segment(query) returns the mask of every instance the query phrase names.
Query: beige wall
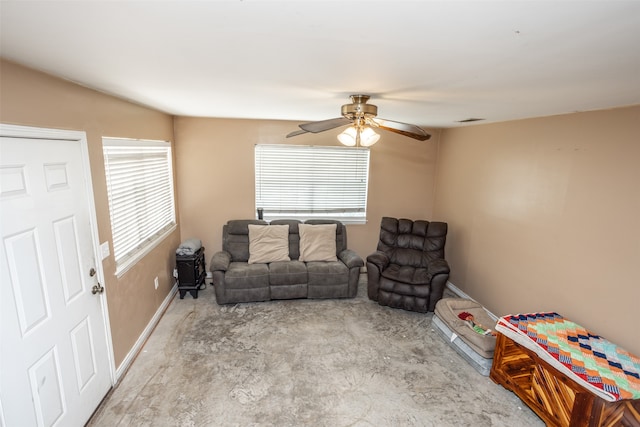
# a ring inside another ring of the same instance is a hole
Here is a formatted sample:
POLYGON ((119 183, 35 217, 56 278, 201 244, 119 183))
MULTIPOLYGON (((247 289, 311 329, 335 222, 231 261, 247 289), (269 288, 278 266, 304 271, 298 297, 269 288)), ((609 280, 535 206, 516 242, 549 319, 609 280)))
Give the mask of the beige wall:
MULTIPOLYGON (((222 225, 231 219, 255 218, 254 145, 258 143, 272 144, 339 145, 336 136, 343 128, 316 134, 307 134, 287 139, 285 135, 296 129, 298 122, 263 120, 192 118, 179 117, 175 120, 177 175, 182 238, 197 237, 203 241, 208 258, 222 248, 221 235, 222 225)), ((379 142, 371 148, 367 225, 348 225, 348 246, 364 258, 376 249, 381 216, 431 219, 438 140, 437 131, 430 141, 421 142, 380 130, 382 136, 379 142)))
MULTIPOLYGON (((640 143, 640 107, 628 108, 445 130, 423 143, 385 132, 379 143, 372 147, 367 224, 348 226, 349 246, 364 258, 376 248, 380 218, 386 216, 443 220, 450 224, 447 247, 452 283, 499 315, 527 311, 555 310, 640 355, 640 336, 632 317, 640 299, 640 143)), ((175 118, 2 60, 0 67, 0 122, 86 131, 88 140, 100 241, 111 241, 101 141, 102 136, 172 140, 175 126, 175 159, 180 229, 119 280, 114 274, 115 266, 112 256, 103 261, 116 365, 120 364, 171 289, 175 247, 186 237, 201 237, 209 257, 221 247, 221 226, 229 219, 254 217, 253 145, 259 143, 335 145, 338 130, 288 139, 283 136, 297 127, 295 122, 225 119, 175 118), (159 291, 153 289, 153 278, 160 277, 159 291)))
POLYGON ((447 220, 450 225, 446 251, 452 270, 450 281, 498 315, 538 311, 555 311, 607 338, 636 354, 640 354, 640 333, 635 315, 640 305, 640 107, 624 108, 445 130, 442 134, 438 165, 435 216, 447 220))
MULTIPOLYGON (((12 124, 85 131, 87 135, 100 242, 111 241, 111 232, 101 140, 102 136, 168 140, 173 140, 173 122, 171 116, 138 106, 2 60, 0 64, 0 122, 12 124)), ((120 364, 131 349, 173 286, 172 274, 174 261, 173 254, 180 241, 178 229, 134 267, 119 279, 114 274, 116 268, 112 255, 103 262, 106 290, 116 366, 120 364), (160 285, 158 290, 154 290, 153 281, 158 275, 160 285)))

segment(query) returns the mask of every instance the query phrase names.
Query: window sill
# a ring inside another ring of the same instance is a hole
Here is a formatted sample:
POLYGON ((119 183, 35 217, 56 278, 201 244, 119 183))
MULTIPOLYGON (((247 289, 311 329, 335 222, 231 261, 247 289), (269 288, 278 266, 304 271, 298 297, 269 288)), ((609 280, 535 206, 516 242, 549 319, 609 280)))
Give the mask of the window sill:
POLYGON ((177 229, 177 225, 175 224, 144 247, 139 250, 136 254, 129 258, 117 264, 115 273, 117 278, 120 278, 143 258, 151 252, 155 248, 172 233, 177 229))

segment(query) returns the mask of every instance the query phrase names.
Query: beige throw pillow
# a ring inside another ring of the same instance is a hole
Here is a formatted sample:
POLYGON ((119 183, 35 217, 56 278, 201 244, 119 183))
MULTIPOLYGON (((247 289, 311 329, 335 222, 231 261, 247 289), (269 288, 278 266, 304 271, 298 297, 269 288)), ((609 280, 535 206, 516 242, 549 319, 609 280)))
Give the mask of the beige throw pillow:
POLYGON ((299 224, 300 243, 299 244, 300 252, 299 261, 337 261, 336 252, 336 224, 319 224, 315 225, 305 224, 299 224))
POLYGON ((261 263, 267 263, 279 261, 290 261, 289 252, 289 242, 288 238, 289 232, 289 225, 264 225, 248 224, 249 234, 249 257, 248 264, 261 263))

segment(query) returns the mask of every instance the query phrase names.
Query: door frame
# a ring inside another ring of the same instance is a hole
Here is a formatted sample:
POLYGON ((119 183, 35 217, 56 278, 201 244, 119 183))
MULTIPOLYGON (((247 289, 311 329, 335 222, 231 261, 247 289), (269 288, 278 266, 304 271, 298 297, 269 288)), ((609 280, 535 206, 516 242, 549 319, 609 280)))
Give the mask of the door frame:
MULTIPOLYGON (((93 250, 98 281, 105 287, 102 251, 100 249, 98 226, 90 164, 87 137, 85 131, 68 130, 17 125, 0 123, 0 136, 7 137, 72 141, 80 143, 84 179, 87 187, 87 200, 93 250)), ((108 310, 106 292, 104 298, 100 298, 104 325, 107 350, 107 356, 109 363, 109 373, 112 389, 116 382, 116 372, 113 345, 108 310)), ((0 405, 0 420, 4 425, 4 414, 0 405)))

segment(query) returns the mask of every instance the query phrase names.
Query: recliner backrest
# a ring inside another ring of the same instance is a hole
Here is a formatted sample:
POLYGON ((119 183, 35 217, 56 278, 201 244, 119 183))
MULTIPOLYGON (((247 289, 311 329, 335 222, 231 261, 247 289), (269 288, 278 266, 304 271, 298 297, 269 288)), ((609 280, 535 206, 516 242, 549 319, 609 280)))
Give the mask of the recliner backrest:
POLYGON ((426 268, 429 261, 437 259, 444 259, 444 251, 448 226, 446 222, 432 222, 421 220, 414 221, 407 219, 399 219, 388 217, 383 217, 381 222, 380 237, 377 250, 384 252, 389 256, 390 262, 394 264, 426 268))

